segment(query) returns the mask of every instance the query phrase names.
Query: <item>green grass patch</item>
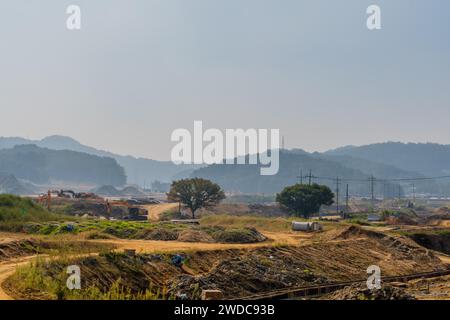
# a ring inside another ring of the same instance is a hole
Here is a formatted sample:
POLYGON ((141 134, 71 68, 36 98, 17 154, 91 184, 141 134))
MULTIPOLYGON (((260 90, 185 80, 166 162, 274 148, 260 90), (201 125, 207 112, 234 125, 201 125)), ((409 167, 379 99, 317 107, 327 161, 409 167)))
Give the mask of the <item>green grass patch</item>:
POLYGON ((25 223, 36 223, 63 220, 73 220, 73 218, 48 211, 28 198, 24 198, 12 195, 0 195, 0 231, 21 232, 25 223))
POLYGON ((7 222, 41 221, 57 220, 60 216, 53 213, 49 212, 34 202, 30 199, 20 197, 12 195, 6 195, 2 194, 0 197, 0 223, 7 222))
POLYGON ((275 218, 254 216, 242 216, 220 215, 208 215, 210 216, 203 217, 200 221, 200 225, 205 227, 222 226, 222 227, 239 229, 248 228, 255 228, 261 231, 277 232, 290 231, 291 229, 292 221, 301 221, 304 219, 298 218, 283 218, 279 217, 275 218))

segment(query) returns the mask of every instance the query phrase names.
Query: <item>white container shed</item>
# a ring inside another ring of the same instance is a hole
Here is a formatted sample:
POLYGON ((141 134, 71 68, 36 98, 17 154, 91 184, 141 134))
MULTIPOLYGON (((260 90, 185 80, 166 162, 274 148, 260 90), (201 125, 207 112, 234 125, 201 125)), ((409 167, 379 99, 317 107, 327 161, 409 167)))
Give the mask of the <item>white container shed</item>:
POLYGON ((322 226, 317 222, 301 222, 293 221, 292 224, 292 230, 295 231, 302 231, 307 232, 318 231, 322 230, 322 226))

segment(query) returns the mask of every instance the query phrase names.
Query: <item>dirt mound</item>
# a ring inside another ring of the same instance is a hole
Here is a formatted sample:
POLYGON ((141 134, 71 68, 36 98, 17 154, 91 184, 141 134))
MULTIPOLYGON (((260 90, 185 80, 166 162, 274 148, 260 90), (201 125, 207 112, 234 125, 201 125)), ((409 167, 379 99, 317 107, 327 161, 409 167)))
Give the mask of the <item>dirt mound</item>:
POLYGON ((414 219, 411 217, 407 215, 402 214, 400 215, 394 216, 390 216, 385 219, 386 223, 390 225, 418 225, 418 222, 414 219))
POLYGON ((123 196, 134 196, 138 197, 141 196, 145 196, 145 193, 140 190, 136 187, 132 186, 127 186, 129 187, 126 187, 120 191, 120 195, 123 196))
POLYGON ((376 289, 371 290, 367 288, 367 285, 363 284, 354 284, 356 285, 349 286, 321 298, 327 300, 416 300, 413 296, 407 293, 404 289, 391 286, 387 285, 383 285, 381 289, 378 290, 376 289))
POLYGON ((112 239, 116 239, 113 236, 108 234, 96 231, 92 231, 94 232, 91 232, 86 235, 86 239, 93 240, 97 240, 112 239))
POLYGON ((254 243, 266 241, 268 239, 264 235, 259 232, 254 228, 243 228, 241 229, 230 229, 217 231, 212 234, 213 239, 217 242, 222 243, 254 243))
POLYGON ((160 228, 156 228, 156 229, 149 230, 145 230, 145 229, 140 231, 136 234, 135 238, 140 239, 147 240, 168 241, 177 240, 179 236, 179 235, 177 231, 160 228))
POLYGON ((450 208, 446 207, 442 207, 440 208, 435 210, 436 214, 441 215, 449 215, 450 217, 450 208))
POLYGON ((39 241, 30 239, 31 240, 16 240, 8 242, 0 243, 0 261, 16 258, 23 256, 32 255, 39 253, 39 248, 41 244, 39 241))
MULTIPOLYGON (((346 281, 367 277, 366 270, 369 265, 375 264, 380 266, 384 275, 388 276, 403 273, 411 273, 429 271, 437 268, 446 269, 439 259, 420 247, 414 247, 409 251, 403 246, 387 241, 381 241, 374 239, 357 239, 344 242, 324 243, 298 247, 263 248, 246 251, 229 250, 213 258, 214 263, 210 270, 197 275, 181 275, 172 284, 169 291, 176 295, 185 294, 190 298, 197 299, 200 289, 217 289, 222 290, 227 298, 236 297, 241 297, 288 287, 297 287, 346 281)), ((196 257, 191 257, 189 266, 195 268, 196 257)), ((201 258, 202 262, 212 259, 204 254, 201 258)))
POLYGON ((384 234, 373 231, 365 230, 359 227, 353 225, 346 228, 336 235, 334 239, 336 240, 343 239, 348 239, 364 237, 379 239, 385 237, 385 235, 384 234))
MULTIPOLYGON (((164 299, 183 297, 198 299, 202 289, 218 289, 224 292, 225 298, 237 298, 279 289, 320 284, 326 284, 367 278, 367 267, 374 264, 380 266, 384 276, 389 276, 446 269, 446 267, 432 252, 417 245, 409 245, 400 239, 386 237, 382 239, 367 237, 331 242, 321 242, 303 246, 284 246, 206 251, 179 251, 176 256, 181 257, 184 263, 181 267, 174 263, 175 254, 141 254, 130 256, 114 252, 109 254, 86 258, 77 258, 69 263, 81 266, 83 271, 82 288, 94 286, 101 292, 109 292, 118 281, 124 292, 138 293, 150 288, 155 292, 168 292, 164 299)), ((61 265, 43 264, 38 271, 31 270, 29 274, 21 273, 18 277, 45 274, 53 281, 63 281, 60 285, 65 286, 66 278, 61 279, 57 276, 67 268, 67 260, 61 265)), ((45 288, 27 287, 22 290, 26 295, 33 291, 42 292, 45 288)), ((79 292, 85 294, 87 299, 92 298, 88 294, 97 290, 79 292)), ((15 283, 32 283, 16 279, 15 283)), ((57 288, 59 286, 51 285, 46 288, 57 288)))
POLYGON ((109 196, 111 197, 120 196, 120 191, 113 186, 109 185, 105 185, 98 188, 93 191, 95 193, 102 196, 109 196))
POLYGON ((450 225, 450 213, 446 213, 447 208, 443 208, 439 209, 443 212, 436 214, 430 216, 426 218, 425 224, 433 226, 438 226, 449 227, 450 225))
POLYGON ((180 233, 177 240, 179 241, 186 242, 199 242, 212 243, 215 241, 214 240, 210 235, 205 232, 198 230, 184 230, 180 232, 180 233))

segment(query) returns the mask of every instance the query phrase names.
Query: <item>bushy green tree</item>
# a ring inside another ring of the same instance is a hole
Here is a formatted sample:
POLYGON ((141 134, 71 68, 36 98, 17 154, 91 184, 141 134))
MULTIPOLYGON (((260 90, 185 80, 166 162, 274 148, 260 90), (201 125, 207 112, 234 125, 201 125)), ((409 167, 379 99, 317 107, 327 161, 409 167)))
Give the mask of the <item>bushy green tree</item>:
POLYGON ((307 218, 313 214, 319 212, 321 205, 329 205, 333 204, 333 199, 334 195, 330 188, 323 185, 313 184, 311 185, 297 184, 295 185, 286 187, 283 191, 276 196, 276 201, 293 215, 300 216, 307 218))
POLYGON ((192 179, 184 179, 172 182, 168 195, 168 200, 181 203, 188 207, 191 211, 193 220, 195 218, 195 213, 198 209, 210 207, 215 205, 225 198, 225 194, 219 185, 208 180, 199 178, 194 178, 192 179))

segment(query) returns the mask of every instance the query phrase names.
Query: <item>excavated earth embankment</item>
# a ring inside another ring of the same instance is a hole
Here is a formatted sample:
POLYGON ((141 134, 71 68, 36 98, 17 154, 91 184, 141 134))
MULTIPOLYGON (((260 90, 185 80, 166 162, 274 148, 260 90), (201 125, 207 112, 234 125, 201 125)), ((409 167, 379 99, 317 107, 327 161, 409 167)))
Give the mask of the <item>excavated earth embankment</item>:
MULTIPOLYGON (((363 279, 367 277, 366 269, 371 265, 377 265, 381 268, 383 276, 401 275, 440 270, 448 268, 434 253, 405 237, 395 237, 351 227, 335 235, 330 240, 299 246, 278 246, 247 249, 234 249, 207 251, 128 255, 117 253, 110 253, 63 262, 54 261, 41 266, 41 271, 52 279, 58 279, 58 275, 64 273, 67 263, 80 265, 83 288, 96 288, 105 293, 118 283, 125 291, 135 294, 149 290, 166 293, 163 298, 183 298, 198 299, 202 289, 218 289, 223 291, 225 298, 237 298, 283 288, 305 286, 363 279)), ((48 293, 47 298, 53 298, 52 293, 48 293)), ((18 292, 22 296, 27 294, 18 292)))

